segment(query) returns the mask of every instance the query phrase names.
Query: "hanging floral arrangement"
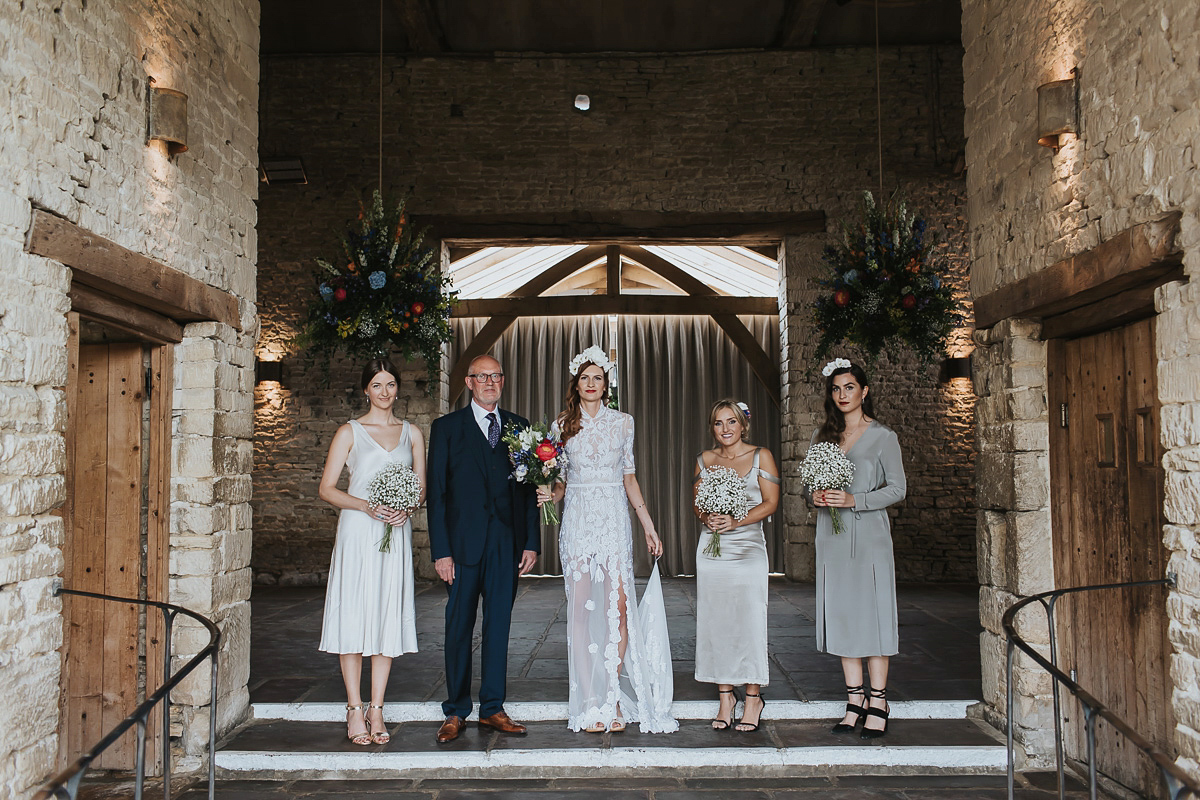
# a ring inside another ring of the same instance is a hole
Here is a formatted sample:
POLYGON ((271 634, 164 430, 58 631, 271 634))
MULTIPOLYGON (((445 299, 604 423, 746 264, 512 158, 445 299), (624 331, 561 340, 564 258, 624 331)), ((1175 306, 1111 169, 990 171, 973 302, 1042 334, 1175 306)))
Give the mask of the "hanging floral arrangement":
POLYGON ((927 236, 925 220, 906 209, 904 202, 894 202, 891 207, 877 205, 871 192, 864 192, 862 219, 855 225, 843 225, 841 241, 824 249, 827 277, 820 282, 823 289, 813 306, 814 322, 820 333, 814 362, 819 362, 840 342, 857 347, 872 362, 884 349, 899 346, 911 350, 925 366, 943 359, 949 333, 959 320, 950 286, 944 282, 945 264, 932 256, 933 236, 927 236))
POLYGON ((361 210, 358 223, 351 226, 342 237, 343 256, 332 262, 317 258, 314 286, 299 344, 304 348, 328 358, 338 351, 359 359, 384 357, 398 350, 406 360, 420 355, 429 367, 430 392, 437 383, 442 345, 451 339, 450 312, 456 298, 433 250, 424 244, 425 230, 415 231, 406 218, 404 200, 393 207, 386 206, 377 190, 370 208, 361 210))

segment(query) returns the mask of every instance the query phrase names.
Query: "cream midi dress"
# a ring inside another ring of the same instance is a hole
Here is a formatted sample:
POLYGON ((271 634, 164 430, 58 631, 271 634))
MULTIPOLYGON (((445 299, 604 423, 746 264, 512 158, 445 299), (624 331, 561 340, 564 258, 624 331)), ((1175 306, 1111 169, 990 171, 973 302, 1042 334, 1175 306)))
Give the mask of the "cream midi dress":
POLYGON ((818 507, 816 539, 816 628, 817 650, 848 658, 895 655, 898 651, 898 627, 893 548, 887 507, 904 499, 907 486, 898 439, 891 429, 873 420, 846 454, 856 467, 853 482, 847 491, 855 497, 855 507, 838 509, 845 528, 841 534, 834 534, 829 508, 818 507))
MULTIPOLYGON (((328 580, 320 650, 333 653, 394 656, 417 651, 411 535, 411 520, 393 528, 389 552, 379 552, 379 546, 385 532, 384 523, 365 513, 344 508, 340 513, 328 580)), ((350 420, 353 442, 346 464, 351 474, 347 493, 365 499, 370 481, 381 468, 390 462, 398 462, 411 467, 413 463, 410 424, 405 421, 399 443, 391 452, 375 441, 357 420, 350 420)))
MULTIPOLYGON (((762 521, 738 527, 720 535, 720 557, 704 553, 713 535, 707 528, 702 530, 696 553, 697 621, 695 660, 695 679, 700 682, 737 685, 748 684, 768 685, 769 667, 767 648, 768 559, 762 521)), ((755 451, 752 467, 744 478, 749 498, 748 509, 763 503, 759 478, 778 484, 780 479, 760 470, 760 448, 755 451)), ((707 469, 698 457, 701 474, 707 469)))

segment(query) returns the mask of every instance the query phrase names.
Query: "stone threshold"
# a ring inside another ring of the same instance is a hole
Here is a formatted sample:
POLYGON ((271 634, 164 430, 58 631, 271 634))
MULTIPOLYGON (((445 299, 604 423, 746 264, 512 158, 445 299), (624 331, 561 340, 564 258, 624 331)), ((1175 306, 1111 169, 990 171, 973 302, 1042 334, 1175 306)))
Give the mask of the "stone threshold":
MULTIPOLYGON (((344 722, 346 712, 344 703, 310 702, 288 703, 260 703, 252 703, 252 718, 257 721, 277 720, 301 722, 344 722)), ((969 708, 980 701, 974 700, 919 700, 915 701, 895 701, 890 704, 891 719, 925 719, 936 720, 965 719, 969 708)), ((763 715, 763 720, 821 720, 838 718, 844 713, 845 701, 819 701, 769 700, 763 715)), ((421 722, 441 722, 444 718, 440 702, 400 702, 385 704, 384 716, 387 723, 421 722)), ((505 709, 512 718, 521 721, 554 721, 567 719, 567 702, 506 702, 505 709)), ((677 701, 672 706, 673 716, 680 720, 708 719, 716 712, 716 701, 677 701)), ((470 719, 475 719, 478 713, 474 711, 470 719)))

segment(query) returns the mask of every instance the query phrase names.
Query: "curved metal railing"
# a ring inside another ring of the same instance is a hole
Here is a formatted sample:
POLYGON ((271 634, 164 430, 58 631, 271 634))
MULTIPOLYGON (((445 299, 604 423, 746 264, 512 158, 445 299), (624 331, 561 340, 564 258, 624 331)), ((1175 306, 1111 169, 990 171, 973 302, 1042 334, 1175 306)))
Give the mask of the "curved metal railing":
POLYGON ((1084 586, 1045 592, 1025 598, 1009 608, 1002 618, 1002 624, 1007 637, 1006 708, 1007 723, 1008 799, 1014 799, 1014 710, 1013 667, 1016 650, 1020 649, 1051 675, 1055 731, 1055 745, 1059 800, 1066 796, 1060 686, 1066 687, 1082 706, 1084 714, 1090 799, 1096 800, 1098 796, 1095 732, 1096 720, 1103 719, 1158 766, 1171 800, 1182 800, 1187 797, 1200 798, 1200 785, 1178 766, 1173 760, 1059 668, 1054 613, 1057 600, 1066 595, 1095 591, 1166 585, 1174 589, 1176 577, 1169 573, 1168 579, 1084 586), (1022 609, 1036 603, 1046 610, 1048 623, 1050 656, 1048 660, 1015 632, 1015 617, 1022 609))
POLYGON ((163 684, 95 745, 64 770, 42 786, 33 800, 76 800, 82 778, 96 758, 131 728, 137 728, 135 800, 142 799, 145 776, 146 726, 155 705, 162 704, 162 722, 163 798, 170 800, 170 692, 207 658, 211 658, 209 735, 208 798, 213 800, 215 788, 216 706, 218 674, 217 651, 220 639, 220 630, 211 620, 189 609, 167 603, 60 588, 55 590, 55 595, 69 595, 158 608, 163 612, 164 622, 163 684), (176 673, 171 674, 171 647, 173 623, 180 613, 206 626, 210 635, 209 642, 176 673))

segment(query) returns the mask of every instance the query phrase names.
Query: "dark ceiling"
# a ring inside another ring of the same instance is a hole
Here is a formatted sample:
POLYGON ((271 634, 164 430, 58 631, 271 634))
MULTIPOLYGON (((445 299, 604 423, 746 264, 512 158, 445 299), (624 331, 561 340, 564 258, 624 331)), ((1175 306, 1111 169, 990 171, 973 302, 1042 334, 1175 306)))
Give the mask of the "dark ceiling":
POLYGON ((497 52, 582 53, 611 52, 668 52, 875 45, 877 1, 879 41, 884 45, 957 43, 960 39, 960 0, 342 0, 262 0, 261 47, 263 55, 314 53, 378 53, 382 10, 383 49, 390 53, 488 54, 497 52))

